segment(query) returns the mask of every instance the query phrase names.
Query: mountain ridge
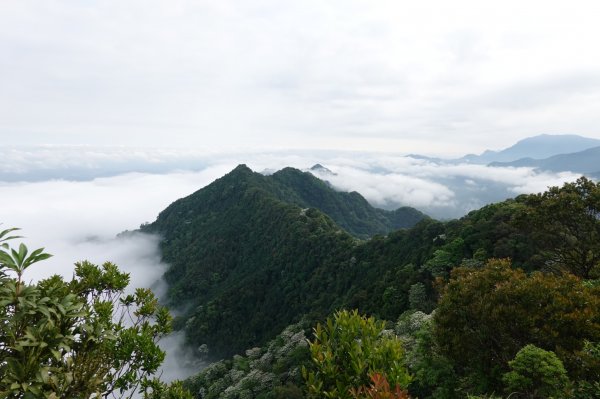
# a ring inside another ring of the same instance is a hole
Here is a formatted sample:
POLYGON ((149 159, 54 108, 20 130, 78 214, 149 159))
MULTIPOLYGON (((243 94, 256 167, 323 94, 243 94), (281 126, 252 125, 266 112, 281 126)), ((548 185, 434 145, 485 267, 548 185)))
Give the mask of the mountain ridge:
POLYGON ((479 155, 468 154, 457 160, 471 163, 486 164, 494 162, 510 162, 525 158, 542 159, 557 155, 578 152, 594 147, 600 146, 600 140, 572 134, 555 135, 547 134, 541 134, 523 139, 511 146, 499 151, 487 150, 479 155))
POLYGON ((163 238, 161 245, 163 260, 171 266, 164 276, 169 286, 169 301, 172 306, 185 304, 185 316, 178 327, 185 330, 188 340, 196 345, 207 343, 215 355, 232 354, 249 346, 264 342, 301 315, 311 313, 323 315, 348 302, 357 293, 348 289, 359 270, 352 271, 352 252, 357 243, 365 242, 350 235, 331 217, 316 208, 304 205, 318 201, 302 190, 321 194, 323 202, 338 198, 340 203, 332 202, 332 207, 344 215, 347 210, 362 209, 366 216, 356 213, 357 220, 382 216, 357 193, 341 196, 323 182, 310 174, 289 168, 268 176, 255 173, 243 164, 201 190, 176 201, 160 213, 156 221, 142 227, 142 231, 160 234, 163 238), (358 202, 363 208, 351 208, 358 202))
POLYGON ((600 167, 600 146, 597 146, 577 152, 556 155, 542 159, 524 158, 509 162, 492 162, 488 166, 505 167, 533 167, 542 170, 554 172, 569 171, 589 175, 594 175, 600 167))

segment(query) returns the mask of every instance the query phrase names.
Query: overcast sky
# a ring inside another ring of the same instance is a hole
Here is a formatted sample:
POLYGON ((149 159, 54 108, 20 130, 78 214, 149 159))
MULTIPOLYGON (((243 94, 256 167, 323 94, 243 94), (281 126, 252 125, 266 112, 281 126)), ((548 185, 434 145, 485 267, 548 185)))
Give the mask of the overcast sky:
POLYGON ((598 1, 435 1, 281 0, 157 1, 149 0, 55 1, 2 0, 0 6, 0 137, 3 144, 66 144, 160 146, 195 148, 202 150, 287 149, 310 148, 459 154, 507 147, 519 139, 541 133, 571 133, 600 138, 600 49, 598 45, 600 5, 598 1))

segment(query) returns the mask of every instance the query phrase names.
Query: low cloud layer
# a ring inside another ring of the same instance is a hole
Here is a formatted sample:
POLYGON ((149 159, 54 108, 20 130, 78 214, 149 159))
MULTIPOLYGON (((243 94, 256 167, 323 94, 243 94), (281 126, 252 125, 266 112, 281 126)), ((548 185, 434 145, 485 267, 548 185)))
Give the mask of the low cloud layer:
POLYGON ((283 152, 212 154, 180 150, 167 150, 78 147, 39 147, 27 149, 3 149, 4 154, 9 161, 0 166, 0 190, 8 206, 2 216, 7 224, 50 231, 57 218, 74 221, 66 224, 71 239, 85 237, 107 238, 125 229, 134 229, 141 223, 154 220, 158 213, 171 202, 202 187, 231 170, 238 164, 245 163, 257 172, 270 173, 287 166, 305 170, 319 162, 329 168, 334 174, 314 173, 341 191, 358 191, 375 206, 387 208, 409 205, 441 218, 458 217, 473 209, 523 193, 542 192, 548 187, 575 180, 579 175, 568 172, 554 173, 525 168, 490 167, 483 165, 442 163, 396 154, 385 154, 331 151, 293 151, 283 152), (133 170, 138 173, 120 173, 133 170), (69 180, 45 180, 60 178, 69 180), (18 182, 24 180, 32 183, 18 182))
MULTIPOLYGON (((175 173, 167 175, 129 174, 83 182, 61 181, 50 181, 30 183, 0 183, 0 196, 3 200, 0 215, 1 228, 20 227, 23 238, 14 242, 23 241, 31 249, 43 247, 54 256, 30 267, 25 274, 26 280, 38 280, 57 273, 68 279, 73 275, 73 263, 86 259, 98 265, 108 260, 117 264, 121 270, 130 273, 131 279, 130 290, 139 287, 150 287, 159 295, 164 295, 166 288, 161 278, 168 266, 162 262, 158 246, 159 237, 145 234, 139 234, 116 236, 122 231, 136 229, 141 223, 154 220, 158 212, 178 198, 189 194, 225 173, 225 169, 214 167, 195 173, 175 173)), ((168 353, 162 372, 164 380, 183 378, 197 372, 200 366, 191 357, 183 355, 191 352, 184 349, 182 334, 176 334, 164 340, 161 345, 168 353)))
POLYGON ((317 177, 327 180, 335 187, 343 191, 357 191, 375 206, 391 209, 404 205, 413 206, 435 217, 444 218, 460 217, 471 210, 477 209, 489 203, 503 200, 520 194, 541 192, 552 186, 562 185, 564 182, 576 180, 580 175, 569 172, 556 173, 539 171, 529 168, 503 168, 472 164, 444 164, 408 157, 380 157, 366 155, 362 157, 332 159, 323 165, 332 170, 334 174, 314 172, 317 177))

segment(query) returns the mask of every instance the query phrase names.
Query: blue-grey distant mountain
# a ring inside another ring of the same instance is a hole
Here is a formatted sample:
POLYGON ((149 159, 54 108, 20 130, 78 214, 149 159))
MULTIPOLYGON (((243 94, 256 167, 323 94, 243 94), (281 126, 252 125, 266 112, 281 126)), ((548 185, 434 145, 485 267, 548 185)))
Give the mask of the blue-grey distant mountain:
POLYGON ((592 148, 583 151, 566 154, 562 154, 543 159, 539 159, 525 158, 510 162, 496 162, 490 163, 490 166, 511 167, 534 167, 541 170, 556 172, 567 171, 584 174, 595 178, 600 168, 600 146, 592 148))
POLYGON ((591 148, 600 146, 600 140, 576 135, 553 135, 544 134, 523 139, 514 145, 498 152, 489 150, 479 155, 468 154, 457 161, 482 164, 488 164, 494 162, 510 162, 519 160, 524 158, 539 159, 543 159, 562 154, 568 154, 583 151, 591 148))

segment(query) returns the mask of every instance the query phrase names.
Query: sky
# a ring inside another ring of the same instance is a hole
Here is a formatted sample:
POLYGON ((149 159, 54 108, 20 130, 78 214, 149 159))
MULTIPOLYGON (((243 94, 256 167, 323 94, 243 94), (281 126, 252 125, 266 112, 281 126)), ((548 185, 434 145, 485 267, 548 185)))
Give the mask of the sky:
POLYGON ((0 4, 0 139, 3 146, 52 144, 59 145, 125 146, 191 149, 210 152, 312 149, 458 155, 504 148, 525 137, 543 133, 571 133, 600 139, 600 50, 598 46, 600 5, 597 1, 504 1, 500 2, 423 0, 418 2, 341 0, 284 2, 275 0, 165 1, 148 0, 60 1, 4 0, 0 4))

